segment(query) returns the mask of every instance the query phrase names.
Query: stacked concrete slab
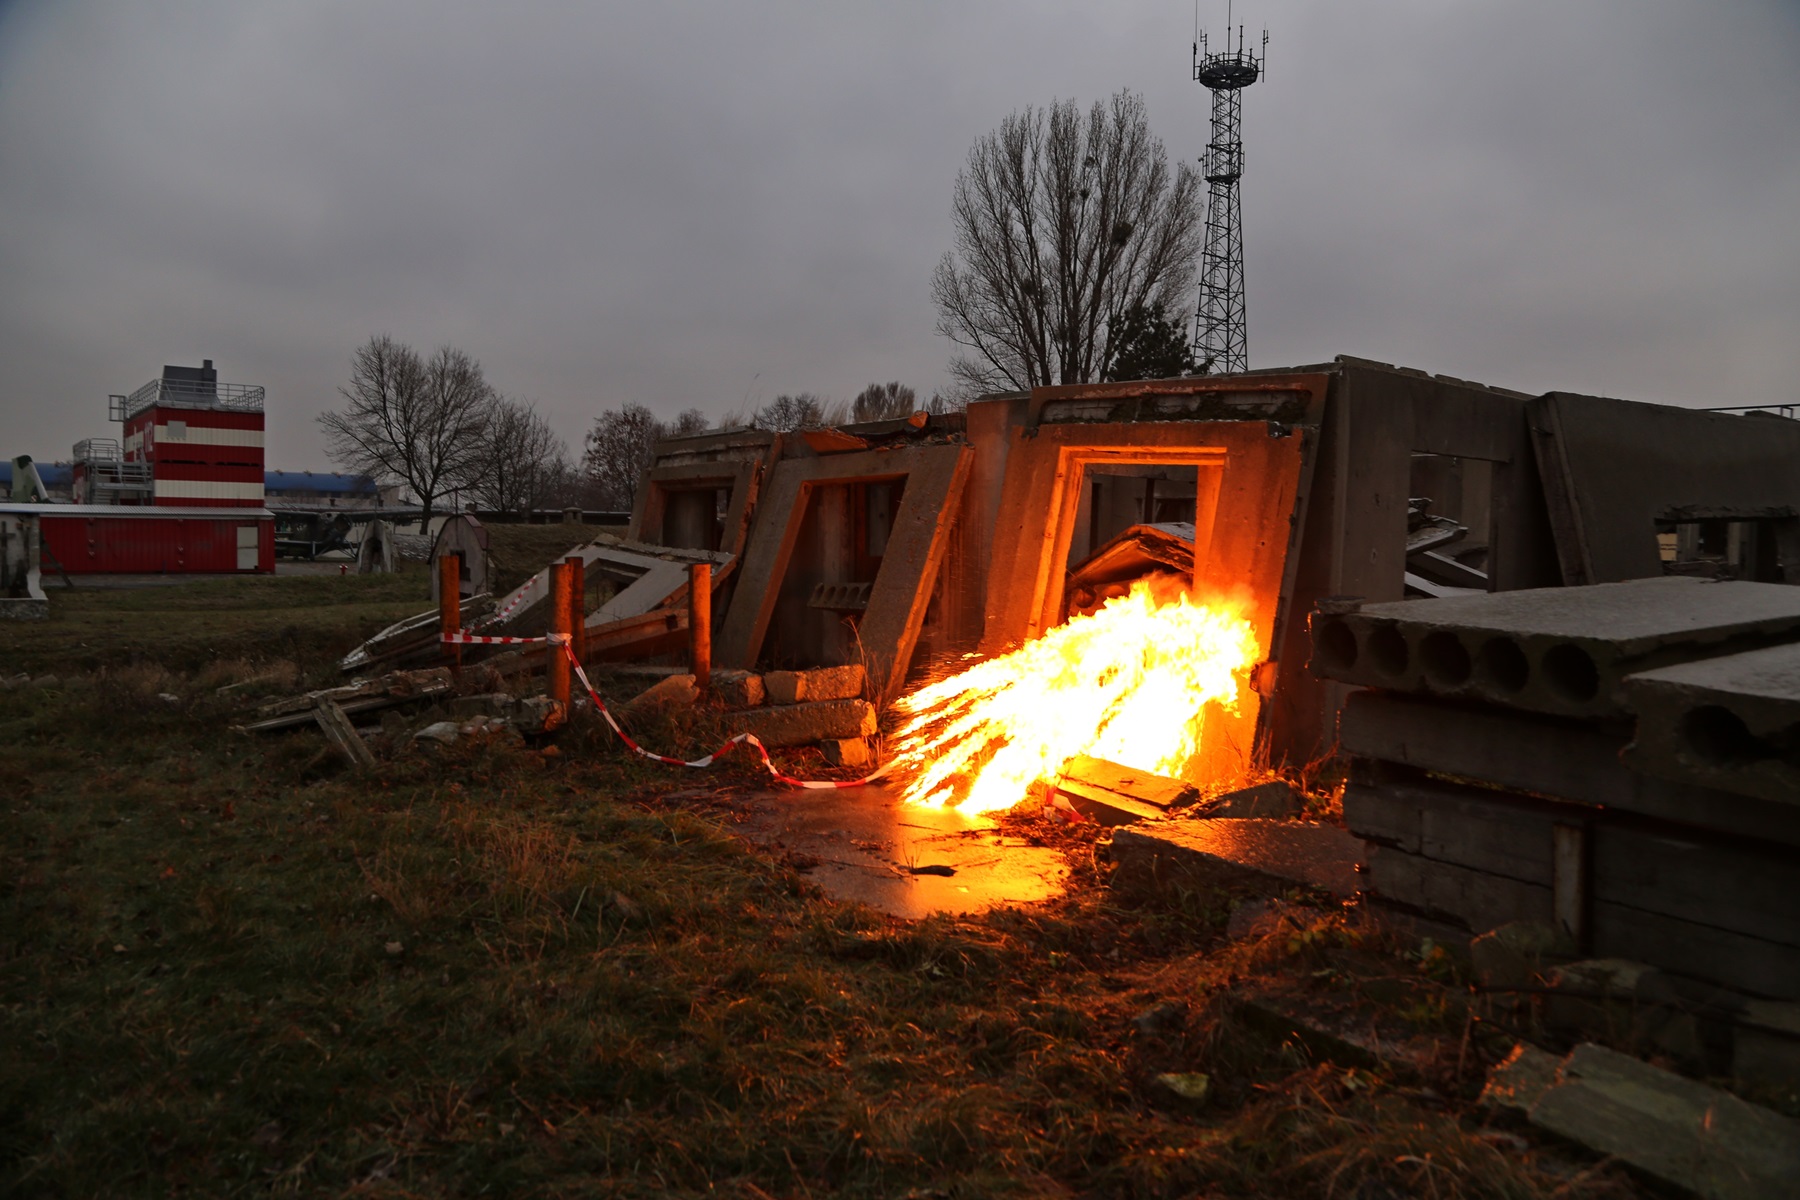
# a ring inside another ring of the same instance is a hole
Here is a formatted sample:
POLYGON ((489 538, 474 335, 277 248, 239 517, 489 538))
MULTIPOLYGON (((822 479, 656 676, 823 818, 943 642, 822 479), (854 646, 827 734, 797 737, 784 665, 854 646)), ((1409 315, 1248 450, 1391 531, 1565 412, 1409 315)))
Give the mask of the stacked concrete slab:
POLYGON ((1561 925, 1587 953, 1646 962, 1681 975, 1757 996, 1800 1000, 1800 785, 1794 734, 1800 727, 1800 589, 1786 585, 1656 578, 1613 584, 1353 606, 1313 614, 1313 669, 1327 678, 1370 687, 1349 697, 1340 726, 1341 747, 1353 760, 1343 808, 1349 829, 1371 843, 1364 885, 1373 898, 1456 921, 1477 933, 1518 919, 1561 925))

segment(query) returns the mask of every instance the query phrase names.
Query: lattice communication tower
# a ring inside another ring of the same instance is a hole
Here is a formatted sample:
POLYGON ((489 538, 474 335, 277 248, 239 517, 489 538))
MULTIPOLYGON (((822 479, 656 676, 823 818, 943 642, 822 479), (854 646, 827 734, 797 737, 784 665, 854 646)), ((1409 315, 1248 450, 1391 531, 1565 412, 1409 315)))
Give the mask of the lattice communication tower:
POLYGON ((1243 26, 1238 26, 1236 50, 1232 49, 1229 22, 1223 53, 1209 53, 1205 32, 1198 32, 1193 55, 1193 78, 1212 92, 1211 137, 1202 163, 1209 190, 1200 294, 1194 340, 1194 356, 1202 374, 1229 374, 1247 371, 1246 320, 1239 186, 1243 165, 1240 119, 1241 90, 1256 82, 1263 72, 1269 33, 1262 32, 1262 56, 1245 48, 1243 26))

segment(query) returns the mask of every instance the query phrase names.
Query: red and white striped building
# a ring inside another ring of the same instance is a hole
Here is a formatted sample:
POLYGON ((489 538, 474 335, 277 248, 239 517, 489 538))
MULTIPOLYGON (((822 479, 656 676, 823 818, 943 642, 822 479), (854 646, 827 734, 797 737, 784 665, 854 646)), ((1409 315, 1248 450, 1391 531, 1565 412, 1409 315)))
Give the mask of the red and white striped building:
POLYGON ((220 384, 211 359, 200 368, 165 366, 162 376, 122 400, 123 456, 126 463, 143 463, 150 469, 152 504, 183 507, 264 506, 264 421, 262 388, 220 384))
POLYGON ((131 394, 111 396, 109 417, 122 423, 122 439, 88 438, 74 446, 73 506, 42 506, 33 513, 41 520, 46 564, 72 572, 156 573, 273 572, 273 514, 264 505, 264 388, 220 383, 211 359, 198 368, 165 366, 161 375, 131 394))

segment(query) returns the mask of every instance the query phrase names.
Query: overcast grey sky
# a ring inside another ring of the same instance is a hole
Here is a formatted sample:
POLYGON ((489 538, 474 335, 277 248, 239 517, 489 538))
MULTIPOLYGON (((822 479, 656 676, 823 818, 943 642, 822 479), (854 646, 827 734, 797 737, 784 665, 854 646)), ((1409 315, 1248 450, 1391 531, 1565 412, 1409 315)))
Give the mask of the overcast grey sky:
MULTIPOLYGON (((77 437, 109 434, 104 398, 152 379, 163 364, 215 359, 224 380, 267 385, 270 466, 327 468, 313 416, 334 403, 353 347, 374 333, 472 352, 503 391, 532 400, 573 444, 598 410, 628 402, 717 414, 794 390, 848 397, 868 381, 898 378, 926 394, 946 385, 950 347, 935 334, 927 278, 949 242, 950 187, 973 139, 1021 106, 1138 89, 1171 156, 1193 161, 1207 137, 1208 94, 1189 78, 1192 2, 566 3, 455 4, 441 0, 172 3, 0 2, 0 453, 61 460, 77 437)), ((1694 405, 1791 400, 1800 317, 1800 3, 1648 0, 1239 0, 1237 15, 1272 32, 1267 77, 1246 93, 1244 198, 1250 362, 1262 368, 1357 354, 1534 392, 1559 388, 1694 405)), ((1224 0, 1203 0, 1202 23, 1222 29, 1224 0)))

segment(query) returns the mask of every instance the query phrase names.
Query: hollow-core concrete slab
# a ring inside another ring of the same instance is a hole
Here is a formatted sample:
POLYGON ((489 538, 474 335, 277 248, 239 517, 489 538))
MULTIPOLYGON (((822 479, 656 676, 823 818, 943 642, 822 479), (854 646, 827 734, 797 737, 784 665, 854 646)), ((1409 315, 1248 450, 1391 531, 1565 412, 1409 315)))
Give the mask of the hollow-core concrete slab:
POLYGON ((1638 716, 1637 735, 1623 756, 1629 765, 1648 774, 1792 805, 1800 803, 1800 642, 1644 672, 1625 678, 1623 685, 1628 702, 1638 716))
POLYGON ((1063 893, 1069 871, 1060 851, 1002 835, 994 821, 945 809, 904 805, 897 791, 878 785, 830 790, 770 789, 733 800, 741 816, 736 832, 756 844, 781 851, 833 898, 865 903, 899 917, 917 919, 939 913, 963 914, 1051 899, 1063 893))
POLYGON ((1627 674, 1687 661, 1723 655, 1800 637, 1800 588, 1781 584, 1666 577, 1580 587, 1548 588, 1363 605, 1352 611, 1314 614, 1312 670, 1325 678, 1388 689, 1472 698, 1524 710, 1587 718, 1621 713, 1620 680, 1627 674))

